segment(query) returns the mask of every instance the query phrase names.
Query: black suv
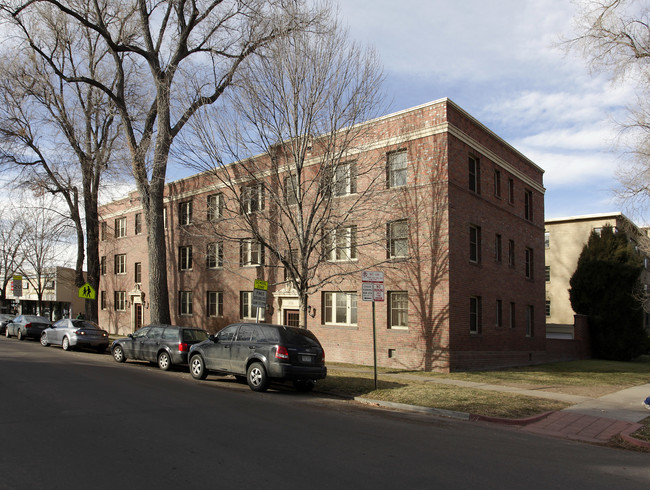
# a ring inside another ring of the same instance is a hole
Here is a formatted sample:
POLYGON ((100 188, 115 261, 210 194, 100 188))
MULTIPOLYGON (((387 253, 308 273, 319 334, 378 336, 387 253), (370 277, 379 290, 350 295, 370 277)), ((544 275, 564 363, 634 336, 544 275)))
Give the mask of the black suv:
POLYGON ((168 370, 173 365, 187 363, 188 355, 191 346, 208 339, 208 332, 202 329, 169 325, 149 325, 138 330, 126 338, 117 339, 112 343, 111 352, 116 362, 124 362, 128 359, 156 362, 161 370, 168 370))
POLYGON ((271 380, 278 381, 291 380, 299 391, 310 391, 314 386, 315 380, 326 378, 325 354, 321 345, 313 333, 305 329, 280 325, 245 323, 228 325, 216 335, 190 348, 189 361, 190 373, 196 379, 205 379, 208 373, 225 375, 231 374, 241 381, 245 380, 253 391, 266 391, 271 380))

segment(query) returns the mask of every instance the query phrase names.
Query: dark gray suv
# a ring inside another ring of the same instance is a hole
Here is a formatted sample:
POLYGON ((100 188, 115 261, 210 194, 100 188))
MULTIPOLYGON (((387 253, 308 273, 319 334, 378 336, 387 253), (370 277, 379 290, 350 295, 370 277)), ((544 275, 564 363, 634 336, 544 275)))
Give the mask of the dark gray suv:
POLYGON ((138 330, 126 338, 117 339, 112 343, 111 352, 116 362, 124 362, 128 359, 156 362, 160 369, 167 370, 173 365, 186 364, 191 346, 208 339, 208 332, 202 329, 169 325, 149 325, 138 330))
POLYGON ((321 345, 313 333, 305 329, 280 325, 245 323, 228 325, 216 335, 190 348, 189 361, 190 373, 196 379, 205 379, 208 373, 224 375, 231 374, 241 381, 245 380, 253 391, 265 391, 271 381, 293 381, 295 387, 301 391, 310 391, 314 386, 315 380, 326 378, 325 354, 321 345))

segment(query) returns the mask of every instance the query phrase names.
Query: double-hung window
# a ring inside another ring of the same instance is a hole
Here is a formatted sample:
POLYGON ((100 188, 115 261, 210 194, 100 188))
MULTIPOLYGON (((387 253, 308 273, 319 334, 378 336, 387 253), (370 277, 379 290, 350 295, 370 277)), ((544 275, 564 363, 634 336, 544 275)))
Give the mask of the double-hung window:
POLYGON ((247 186, 242 188, 241 195, 241 208, 242 214, 248 214, 260 211, 264 209, 264 187, 262 183, 258 183, 256 184, 247 186))
POLYGON ((480 160, 476 157, 470 155, 468 159, 469 181, 469 190, 478 194, 480 194, 480 160))
POLYGON ((333 172, 333 192, 334 196, 342 196, 356 193, 356 162, 350 162, 348 163, 341 163, 337 165, 333 172))
POLYGON ((264 261, 264 249, 260 243, 251 239, 245 239, 240 241, 240 262, 241 266, 252 266, 263 265, 264 261))
POLYGON ((533 250, 529 248, 525 248, 525 275, 527 279, 532 279, 534 272, 534 259, 533 250))
POLYGON ((533 192, 529 190, 525 190, 524 197, 524 216, 526 220, 533 221, 533 192))
POLYGON ((207 316, 210 317, 214 317, 223 316, 223 291, 208 291, 206 300, 207 316))
POLYGON ((296 175, 289 175, 284 178, 284 192, 285 198, 287 205, 292 205, 297 204, 299 196, 301 191, 298 184, 298 180, 296 175))
POLYGON ((325 324, 348 325, 357 325, 357 292, 323 292, 323 320, 325 324))
POLYGON ((179 291, 179 315, 184 316, 189 316, 193 314, 192 295, 192 291, 179 291))
POLYGON ((327 245, 327 260, 333 262, 339 262, 355 260, 357 259, 357 230, 356 226, 348 226, 331 230, 326 241, 327 245))
POLYGON ((480 296, 471 296, 470 299, 469 322, 470 326, 470 333, 475 334, 479 334, 481 331, 482 301, 480 296))
POLYGON ((240 319, 255 319, 257 315, 257 308, 254 308, 252 304, 252 299, 253 291, 240 291, 240 319))
POLYGON ((400 220, 389 223, 388 228, 388 237, 389 243, 388 242, 389 258, 404 258, 408 256, 408 225, 407 220, 400 220))
POLYGON ((137 236, 138 235, 142 233, 142 213, 137 213, 136 215, 135 213, 134 224, 134 232, 137 236))
POLYGON ((207 244, 206 258, 206 262, 207 268, 212 269, 223 267, 223 242, 215 242, 207 244))
POLYGON ((394 329, 408 329, 408 292, 389 292, 389 328, 394 329))
POLYGON ((220 193, 216 194, 212 194, 207 197, 207 221, 212 222, 219 220, 223 215, 223 195, 220 193))
POLYGON ((126 236, 126 217, 115 218, 115 237, 117 238, 121 238, 126 236))
POLYGON ((187 201, 179 204, 179 225, 184 226, 191 224, 192 220, 192 201, 187 201))
POLYGON ((179 246, 179 270, 183 271, 192 270, 192 246, 179 246))
POLYGON ((126 274, 126 254, 118 254, 114 256, 114 273, 117 274, 126 274))
POLYGON ((392 188, 405 186, 407 183, 407 153, 406 149, 401 151, 392 152, 387 155, 387 187, 392 188))
POLYGON ((481 241, 481 228, 474 225, 470 225, 469 230, 469 254, 470 262, 475 263, 480 263, 481 253, 480 255, 481 241))
POLYGON ((114 306, 116 311, 126 311, 126 291, 114 291, 114 306))

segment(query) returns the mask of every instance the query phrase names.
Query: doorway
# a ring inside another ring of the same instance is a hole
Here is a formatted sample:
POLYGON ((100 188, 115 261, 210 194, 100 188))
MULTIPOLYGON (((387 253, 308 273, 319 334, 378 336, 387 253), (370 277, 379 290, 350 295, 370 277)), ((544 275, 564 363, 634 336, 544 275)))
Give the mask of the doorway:
POLYGON ((299 310, 293 309, 284 309, 284 324, 290 326, 299 327, 299 310))
POLYGON ((134 331, 136 331, 142 327, 143 325, 143 312, 142 303, 135 303, 133 304, 134 308, 134 331))

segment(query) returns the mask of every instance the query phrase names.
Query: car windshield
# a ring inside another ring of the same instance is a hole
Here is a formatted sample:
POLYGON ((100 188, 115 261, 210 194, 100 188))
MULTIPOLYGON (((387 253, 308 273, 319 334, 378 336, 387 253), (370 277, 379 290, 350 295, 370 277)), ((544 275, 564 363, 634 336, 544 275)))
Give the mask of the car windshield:
POLYGON ((205 341, 208 337, 208 333, 204 330, 193 329, 189 330, 183 330, 183 341, 187 342, 190 341, 205 341))
POLYGON ((24 318, 25 322, 30 323, 49 323, 48 319, 44 317, 28 315, 25 315, 24 318))
POLYGON ((100 330, 100 327, 95 323, 90 321, 84 320, 71 320, 74 327, 75 328, 77 328, 87 330, 100 330))

